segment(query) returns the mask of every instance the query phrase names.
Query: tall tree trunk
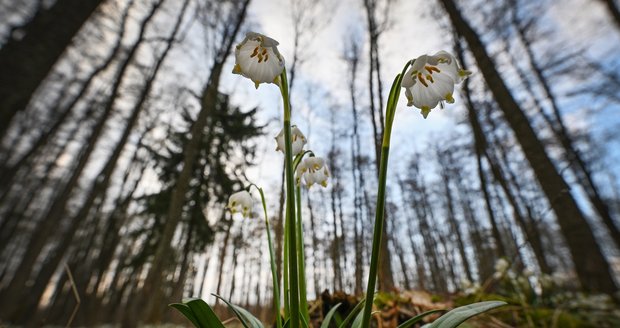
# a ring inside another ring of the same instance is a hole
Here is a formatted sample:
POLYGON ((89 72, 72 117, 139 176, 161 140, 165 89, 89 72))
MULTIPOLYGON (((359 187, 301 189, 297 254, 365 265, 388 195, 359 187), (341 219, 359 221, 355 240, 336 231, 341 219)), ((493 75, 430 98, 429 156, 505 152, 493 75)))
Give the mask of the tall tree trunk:
POLYGON ((617 28, 620 29, 620 11, 618 5, 616 4, 616 0, 598 0, 607 6, 607 8, 611 15, 615 23, 617 28))
MULTIPOLYGON (((380 75, 380 64, 378 56, 378 48, 379 36, 381 32, 376 20, 376 0, 365 0, 364 5, 367 15, 368 31, 370 40, 369 55, 370 60, 369 71, 369 82, 370 118, 373 129, 373 139, 375 147, 375 163, 377 175, 379 170, 379 163, 383 133, 384 123, 383 113, 382 86, 380 75), (375 82, 378 84, 375 88, 375 82)), ((391 254, 388 247, 391 236, 383 228, 379 253, 378 288, 381 290, 392 290, 395 288, 392 268, 391 265, 391 254)), ((384 215, 384 219, 387 220, 387 211, 384 215)))
POLYGON ((361 149, 358 128, 357 89, 355 83, 357 79, 361 49, 358 42, 352 33, 345 42, 347 45, 343 55, 348 66, 348 90, 351 103, 352 119, 351 152, 351 170, 353 185, 353 207, 354 247, 355 251, 354 266, 355 272, 354 293, 359 296, 363 291, 363 245, 362 232, 364 228, 362 198, 361 194, 362 190, 360 175, 361 174, 359 162, 361 149))
POLYGON ((418 248, 414 240, 415 232, 420 230, 418 229, 414 229, 414 222, 416 222, 416 215, 412 211, 411 201, 414 200, 407 192, 406 183, 401 177, 398 177, 398 183, 400 191, 403 196, 403 209, 405 213, 406 228, 409 244, 413 254, 416 264, 417 277, 418 283, 417 288, 424 290, 426 289, 426 269, 424 261, 418 248))
MULTIPOLYGON (((531 247, 536 258, 540 271, 546 274, 550 274, 551 270, 544 254, 544 248, 537 228, 532 220, 526 221, 525 217, 520 208, 515 196, 511 190, 496 160, 490 156, 488 149, 488 143, 474 106, 469 86, 469 80, 465 80, 462 89, 464 93, 466 102, 465 105, 468 111, 468 119, 471 126, 474 137, 474 145, 477 153, 483 154, 489 166, 491 172, 495 181, 500 184, 503 192, 512 208, 513 215, 516 221, 531 247)), ((455 46, 458 58, 465 70, 467 67, 462 46, 460 40, 455 40, 455 46)))
POLYGON ((146 81, 144 86, 127 122, 120 139, 117 143, 112 153, 98 175, 87 194, 86 199, 77 212, 70 220, 69 226, 63 235, 63 239, 47 259, 42 269, 37 277, 35 285, 39 288, 31 288, 31 292, 24 295, 22 303, 34 302, 38 303, 45 290, 47 283, 51 278, 61 260, 65 255, 81 222, 87 217, 98 198, 102 204, 105 193, 108 189, 111 178, 114 172, 121 154, 138 121, 139 116, 144 108, 144 104, 150 92, 162 65, 172 47, 184 16, 189 0, 185 0, 176 23, 170 36, 166 41, 166 47, 159 56, 152 70, 152 73, 146 81))
MULTIPOLYGON (((152 8, 146 18, 142 21, 138 38, 125 60, 118 69, 110 97, 104 106, 103 111, 88 139, 86 146, 78 156, 77 164, 71 173, 69 180, 53 201, 52 205, 36 228, 32 236, 31 241, 16 272, 7 288, 1 294, 0 307, 4 316, 8 317, 19 308, 19 302, 9 301, 19 298, 23 293, 22 289, 26 282, 30 278, 33 267, 43 248, 52 234, 48 233, 63 219, 70 196, 83 172, 104 129, 105 125, 113 110, 116 97, 119 93, 121 83, 129 66, 144 38, 147 26, 163 1, 159 0, 152 8)), ((69 226, 69 231, 78 227, 69 226)))
POLYGON ((483 44, 478 35, 462 16, 460 11, 452 0, 440 0, 456 29, 457 33, 465 38, 496 101, 504 113, 504 117, 512 129, 545 194, 557 218, 562 232, 565 238, 574 262, 577 275, 582 286, 586 291, 608 293, 612 294, 618 289, 611 274, 609 265, 600 248, 584 216, 570 192, 570 187, 556 169, 524 113, 515 100, 496 69, 483 44))
POLYGON ((306 201, 308 208, 310 224, 310 229, 313 233, 312 234, 312 252, 313 282, 314 292, 317 298, 321 294, 320 286, 319 265, 320 261, 318 257, 319 251, 318 247, 319 245, 319 241, 316 233, 317 229, 316 219, 314 213, 312 206, 312 201, 310 197, 310 193, 306 193, 307 196, 306 201))
MULTIPOLYGON (((544 108, 540 108, 540 112, 555 137, 560 143, 564 149, 564 158, 577 178, 598 215, 607 227, 609 233, 617 248, 620 249, 620 231, 616 225, 608 205, 603 199, 600 193, 599 188, 595 182, 590 168, 584 159, 581 153, 574 143, 571 134, 567 128, 562 117, 558 103, 549 83, 544 75, 543 68, 537 61, 533 52, 531 43, 526 34, 526 29, 517 17, 516 2, 512 11, 511 20, 516 29, 518 38, 524 48, 528 62, 537 80, 552 111, 553 117, 544 112, 544 108)), ((525 85, 531 88, 529 79, 525 78, 523 80, 525 85)))
POLYGON ((222 285, 224 269, 224 264, 226 256, 228 249, 231 232, 233 222, 231 219, 226 225, 226 229, 220 252, 218 259, 218 276, 216 290, 216 294, 221 295, 222 289, 222 285))
POLYGON ((33 18, 21 28, 24 36, 20 38, 12 37, 0 48, 0 66, 2 70, 0 77, 0 122, 0 141, 2 141, 14 116, 20 111, 25 109, 36 90, 68 47, 74 37, 103 0, 58 0, 49 8, 45 9, 42 4, 33 18))
MULTIPOLYGON (((144 295, 156 295, 160 293, 159 287, 162 280, 162 272, 165 265, 165 260, 171 256, 171 248, 170 243, 181 217, 186 198, 186 193, 188 189, 198 152, 200 143, 208 117, 213 114, 215 107, 223 65, 231 50, 234 41, 245 18, 247 8, 250 1, 246 0, 241 4, 233 29, 223 39, 221 50, 215 61, 208 81, 203 90, 201 102, 201 108, 196 120, 192 125, 190 132, 191 137, 184 147, 183 154, 183 165, 171 198, 164 230, 152 261, 150 269, 144 283, 144 295)), ((149 322, 158 322, 164 306, 156 302, 159 297, 149 297, 146 303, 143 318, 149 322)))
POLYGON ((330 191, 330 202, 332 218, 333 239, 332 239, 330 248, 334 278, 334 291, 343 291, 343 281, 341 261, 342 255, 345 251, 344 248, 344 244, 341 244, 341 239, 338 235, 338 225, 337 196, 339 185, 338 178, 339 174, 339 170, 337 162, 337 151, 335 147, 335 130, 333 124, 335 121, 334 113, 332 112, 331 122, 332 120, 331 139, 331 148, 328 154, 328 164, 331 170, 332 179, 333 185, 330 191))
MULTIPOLYGON (((470 282, 473 282, 473 276, 466 253, 465 244, 459 225, 457 221, 456 216, 455 206, 450 185, 448 174, 447 172, 442 172, 441 176, 442 176, 444 191, 445 200, 446 204, 445 207, 447 211, 447 215, 446 219, 448 220, 450 227, 451 233, 455 236, 457 241, 457 245, 466 277, 470 282)), ((443 164, 445 162, 439 161, 443 164)))
MULTIPOLYGON (((95 67, 83 83, 81 84, 80 89, 68 104, 61 109, 60 102, 53 111, 59 113, 52 124, 44 130, 30 147, 13 165, 6 167, 2 163, 0 174, 0 186, 9 186, 15 179, 17 171, 27 165, 32 156, 45 147, 72 112, 78 102, 83 99, 89 88, 99 75, 109 67, 117 56, 121 49, 123 39, 125 34, 129 11, 133 4, 133 0, 131 0, 127 6, 122 16, 117 39, 115 45, 103 62, 95 67)), ((86 116, 90 116, 91 110, 87 110, 86 116)), ((89 107, 86 108, 94 108, 95 106, 89 107)))

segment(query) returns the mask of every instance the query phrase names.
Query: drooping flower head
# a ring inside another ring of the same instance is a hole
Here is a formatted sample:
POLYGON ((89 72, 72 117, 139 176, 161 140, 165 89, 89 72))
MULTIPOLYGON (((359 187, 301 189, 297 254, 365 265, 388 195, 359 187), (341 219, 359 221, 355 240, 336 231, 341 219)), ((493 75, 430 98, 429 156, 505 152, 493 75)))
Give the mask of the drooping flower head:
POLYGON ((496 261, 494 266, 495 272, 493 276, 497 279, 500 278, 505 275, 507 271, 510 267, 510 263, 505 259, 501 258, 496 261))
MULTIPOLYGON (((308 142, 302 132, 298 129, 296 125, 292 125, 291 128, 292 156, 296 156, 298 154, 303 151, 303 147, 308 142)), ((275 138, 277 144, 276 151, 280 151, 283 153, 285 152, 284 133, 283 128, 275 138)))
POLYGON ((284 60, 277 48, 278 42, 273 39, 261 34, 252 32, 248 32, 242 42, 236 46, 235 53, 236 62, 233 71, 234 74, 239 74, 250 79, 255 83, 257 89, 260 83, 273 83, 284 69, 284 60))
POLYGON ((327 187, 327 181, 330 175, 327 167, 323 158, 317 157, 308 157, 301 162, 297 167, 296 172, 296 180, 298 185, 303 181, 305 185, 309 188, 315 183, 317 183, 324 187, 327 187))
POLYGON ((253 201, 252 197, 248 191, 243 190, 233 194, 230 196, 227 208, 231 211, 232 214, 241 213, 243 217, 248 218, 250 214, 252 207, 253 201))
POLYGON ((463 81, 471 72, 462 69, 454 56, 444 51, 440 51, 433 56, 423 55, 415 59, 413 63, 402 79, 401 86, 406 88, 405 93, 408 100, 408 106, 414 106, 421 109, 421 114, 426 118, 431 109, 435 108, 439 104, 443 105, 443 101, 450 103, 454 102, 453 94, 455 85, 463 81))

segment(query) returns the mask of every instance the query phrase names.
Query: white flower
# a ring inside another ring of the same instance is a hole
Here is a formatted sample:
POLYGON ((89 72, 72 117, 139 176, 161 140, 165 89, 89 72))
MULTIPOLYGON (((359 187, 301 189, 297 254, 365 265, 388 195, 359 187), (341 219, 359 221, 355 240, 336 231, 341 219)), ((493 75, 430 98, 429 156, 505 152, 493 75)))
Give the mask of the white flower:
POLYGON ((327 181, 330 175, 327 167, 324 160, 319 157, 308 157, 301 162, 297 167, 296 172, 296 179, 298 186, 301 182, 303 177, 304 184, 309 188, 315 183, 317 183, 324 187, 327 187, 327 181))
MULTIPOLYGON (((296 125, 292 125, 291 128, 292 155, 295 156, 303 151, 304 145, 308 142, 302 132, 298 129, 296 125)), ((275 138, 277 144, 276 151, 280 150, 283 154, 285 151, 284 134, 284 130, 283 128, 275 138)))
POLYGON ((258 33, 248 32, 245 38, 240 44, 236 46, 235 54, 236 62, 233 71, 234 74, 239 74, 250 79, 255 83, 257 89, 260 83, 274 83, 275 79, 284 71, 284 60, 277 49, 278 41, 258 33))
POLYGON ((243 190, 233 194, 230 196, 227 208, 234 214, 240 212, 245 218, 249 217, 252 207, 253 201, 252 197, 248 191, 243 190))
POLYGON ((494 276, 497 279, 502 277, 510 267, 510 263, 505 259, 501 258, 496 261, 496 262, 494 266, 495 271, 494 276))
POLYGON ((443 101, 450 103, 454 102, 453 94, 455 85, 463 81, 471 72, 462 69, 454 56, 444 51, 441 51, 432 56, 423 55, 417 58, 403 77, 401 84, 402 87, 406 88, 405 94, 408 100, 408 106, 414 106, 421 109, 421 114, 426 118, 431 109, 435 108, 439 103, 443 108, 443 101))

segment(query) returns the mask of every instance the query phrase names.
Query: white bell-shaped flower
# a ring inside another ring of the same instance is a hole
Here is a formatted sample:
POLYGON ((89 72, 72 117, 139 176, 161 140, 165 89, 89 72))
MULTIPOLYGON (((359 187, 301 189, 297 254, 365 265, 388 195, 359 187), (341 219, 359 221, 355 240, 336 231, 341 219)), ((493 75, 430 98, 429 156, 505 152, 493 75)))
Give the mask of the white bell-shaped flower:
POLYGON ((251 79, 254 83, 257 89, 260 83, 274 83, 275 79, 284 71, 284 60, 277 48, 278 42, 273 39, 261 34, 252 32, 248 32, 242 42, 236 46, 235 53, 236 62, 232 73, 241 75, 251 79))
POLYGON ((301 162, 297 167, 296 172, 296 180, 298 185, 303 181, 305 185, 309 188, 315 183, 319 184, 324 187, 327 187, 328 177, 329 179, 330 174, 328 169, 323 158, 317 157, 308 157, 301 162))
POLYGON ((231 211, 232 214, 241 213, 243 217, 248 218, 250 215, 253 204, 253 199, 249 192, 245 190, 243 190, 233 194, 230 196, 227 208, 231 211))
MULTIPOLYGON (((291 133, 292 155, 295 156, 302 152, 305 145, 308 142, 302 132, 298 129, 296 125, 291 125, 291 133)), ((281 151, 283 154, 285 151, 284 130, 283 128, 275 138, 277 144, 276 151, 281 151)))
POLYGON ((445 51, 441 51, 433 55, 422 55, 415 60, 410 68, 402 78, 401 86, 405 88, 405 94, 408 100, 408 106, 414 106, 421 109, 421 114, 426 118, 431 109, 435 108, 439 104, 443 107, 443 101, 450 103, 454 102, 453 94, 455 85, 463 81, 471 72, 462 69, 454 56, 445 51))
POLYGON ((502 258, 499 258, 495 263, 494 267, 495 271, 493 277, 494 275, 494 278, 498 279, 505 275, 509 268, 510 268, 510 264, 506 259, 502 258))

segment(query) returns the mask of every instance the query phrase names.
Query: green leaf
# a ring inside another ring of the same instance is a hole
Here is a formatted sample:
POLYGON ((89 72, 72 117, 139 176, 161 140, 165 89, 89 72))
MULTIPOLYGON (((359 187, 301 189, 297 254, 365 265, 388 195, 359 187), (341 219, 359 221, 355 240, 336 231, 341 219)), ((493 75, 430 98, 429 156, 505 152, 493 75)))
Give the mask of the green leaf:
POLYGON ((228 305, 233 312, 239 319, 242 324, 245 328, 264 328, 262 322, 255 317, 248 311, 225 300, 225 299, 218 295, 212 294, 221 300, 228 305))
POLYGON ((472 317, 495 308, 506 305, 508 303, 501 301, 488 301, 486 302, 481 302, 459 307, 450 311, 432 323, 429 327, 432 328, 452 328, 456 327, 468 319, 472 317))
POLYGON ((303 328, 309 328, 309 325, 305 317, 302 312, 301 310, 300 312, 300 320, 303 328))
POLYGON ((365 299, 362 299, 353 309, 349 314, 342 322, 339 326, 339 328, 345 328, 353 319, 357 313, 357 312, 361 310, 365 302, 365 299))
POLYGON ((329 312, 326 315, 320 327, 321 328, 328 328, 332 318, 334 314, 338 308, 341 304, 342 303, 338 303, 338 304, 331 308, 329 312))
POLYGON ((201 299, 191 299, 183 301, 192 311, 201 327, 210 328, 225 328, 208 304, 201 299))
MULTIPOLYGON (((360 328, 362 324, 363 312, 360 312, 356 317, 351 326, 351 328, 360 328)), ((375 312, 371 312, 371 316, 377 313, 380 313, 380 311, 373 311, 375 312)))
POLYGON ((351 328, 360 328, 361 326, 363 316, 363 312, 359 312, 359 313, 355 318, 351 326, 351 328))
POLYGON ((174 308, 180 312, 188 319, 193 323, 195 327, 200 328, 204 328, 197 320, 197 319, 191 309, 186 304, 180 303, 171 303, 173 304, 169 304, 169 306, 174 308))
POLYGON ((409 319, 397 327, 400 328, 408 328, 412 326, 419 321, 424 318, 424 317, 434 313, 445 311, 446 310, 441 309, 437 309, 435 310, 431 310, 420 314, 409 319))

